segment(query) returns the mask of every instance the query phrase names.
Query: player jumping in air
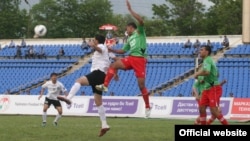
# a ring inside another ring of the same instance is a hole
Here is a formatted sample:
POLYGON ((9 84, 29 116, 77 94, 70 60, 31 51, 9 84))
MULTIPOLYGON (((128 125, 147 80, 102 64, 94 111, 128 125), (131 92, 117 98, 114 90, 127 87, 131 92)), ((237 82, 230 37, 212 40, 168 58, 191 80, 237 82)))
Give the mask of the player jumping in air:
POLYGON ((95 50, 93 55, 92 58, 92 63, 90 73, 77 79, 75 83, 72 87, 67 98, 63 97, 60 97, 59 99, 66 102, 70 107, 72 103, 72 99, 79 90, 81 86, 88 86, 90 85, 94 94, 94 100, 97 107, 101 122, 102 126, 99 135, 99 137, 103 136, 109 129, 110 131, 110 127, 107 123, 105 112, 105 109, 102 103, 102 91, 96 90, 95 86, 103 83, 106 75, 107 70, 110 65, 110 61, 108 49, 104 44, 105 42, 105 37, 102 35, 96 35, 94 41, 90 42, 89 45, 90 46, 95 50))
POLYGON ((207 123, 206 119, 207 115, 206 110, 207 106, 209 106, 211 111, 211 114, 215 116, 223 125, 228 125, 228 121, 227 121, 219 110, 218 108, 220 100, 220 98, 222 94, 222 88, 218 80, 218 70, 215 63, 211 57, 210 55, 212 50, 211 51, 211 47, 204 45, 202 45, 200 51, 200 57, 201 57, 203 61, 202 65, 202 69, 196 73, 195 74, 194 76, 197 80, 198 76, 204 76, 204 89, 201 96, 200 101, 199 112, 200 110, 200 119, 201 125, 206 125, 207 123))
POLYGON ((147 48, 146 40, 146 36, 144 28, 144 23, 142 19, 138 14, 133 11, 130 4, 128 0, 126 0, 127 6, 128 9, 132 16, 137 20, 139 24, 138 26, 133 22, 127 24, 126 31, 128 33, 129 37, 127 41, 121 50, 116 50, 110 49, 111 52, 118 54, 123 54, 129 51, 130 52, 129 56, 118 60, 111 64, 111 65, 108 70, 107 74, 105 78, 104 84, 98 85, 96 85, 96 89, 103 91, 108 91, 108 86, 110 82, 119 69, 126 70, 128 70, 133 69, 137 78, 138 84, 144 100, 146 109, 145 111, 146 117, 149 117, 150 115, 151 110, 149 102, 149 96, 147 88, 145 86, 145 81, 146 65, 147 61, 146 56, 146 46, 147 48))

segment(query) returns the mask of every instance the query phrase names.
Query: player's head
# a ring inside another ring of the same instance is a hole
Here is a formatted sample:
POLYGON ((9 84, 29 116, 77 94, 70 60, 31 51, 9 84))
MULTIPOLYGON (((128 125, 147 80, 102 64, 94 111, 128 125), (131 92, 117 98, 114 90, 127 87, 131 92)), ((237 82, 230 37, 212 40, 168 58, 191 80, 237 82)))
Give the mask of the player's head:
POLYGON ((53 83, 55 83, 57 80, 57 73, 51 73, 50 78, 53 83))
POLYGON ((135 30, 137 29, 137 25, 133 22, 131 22, 127 24, 126 29, 127 34, 130 36, 134 31, 135 30))
POLYGON ((94 41, 96 44, 104 44, 105 42, 105 36, 101 35, 96 35, 94 41))
POLYGON ((204 45, 202 46, 201 47, 200 52, 200 56, 201 58, 205 58, 205 57, 210 55, 212 51, 210 46, 204 45))

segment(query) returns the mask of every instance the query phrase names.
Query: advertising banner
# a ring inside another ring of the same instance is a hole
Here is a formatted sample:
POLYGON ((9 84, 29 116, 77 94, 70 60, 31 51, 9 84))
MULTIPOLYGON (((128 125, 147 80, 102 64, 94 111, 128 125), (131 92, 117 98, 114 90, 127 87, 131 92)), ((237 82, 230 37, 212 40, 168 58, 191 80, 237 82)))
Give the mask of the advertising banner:
MULTIPOLYGON (((151 113, 151 118, 195 118, 199 115, 198 106, 197 102, 195 101, 193 97, 150 97, 151 113)), ((109 117, 145 117, 145 106, 144 101, 142 97, 118 96, 103 96, 103 105, 106 111, 106 115, 109 117)), ((38 95, 0 95, 0 114, 12 114, 35 115, 41 115, 45 98, 45 95, 38 101, 38 95)), ((68 109, 65 102, 61 102, 63 109, 63 115, 66 116, 68 115, 73 116, 98 116, 98 109, 94 102, 93 96, 75 96, 72 100, 72 105, 70 109, 68 109)), ((232 117, 249 118, 250 116, 250 99, 238 99, 226 98, 221 99, 220 107, 224 116, 234 118, 232 117), (231 104, 233 100, 233 105, 231 104)), ((53 115, 57 114, 57 112, 53 105, 51 105, 47 112, 48 115, 53 115)), ((210 116, 210 111, 208 107, 207 112, 210 116)))
POLYGON ((69 115, 84 116, 88 108, 89 102, 89 97, 83 96, 75 96, 74 98, 73 96, 72 103, 72 107, 71 105, 70 109, 68 109, 65 102, 61 102, 63 109, 63 114, 65 115, 69 115))
MULTIPOLYGON (((150 105, 152 109, 151 110, 151 116, 149 117, 165 117, 165 118, 170 114, 172 106, 172 100, 168 98, 156 97, 150 99, 150 105)), ((144 115, 145 115, 145 105, 143 101, 143 104, 142 109, 143 109, 141 114, 144 115)))
MULTIPOLYGON (((38 95, 28 95, 30 96, 24 95, 1 95, 0 98, 0 114, 16 114, 35 115, 40 115, 42 114, 43 106, 45 100, 45 96, 43 96, 39 101, 38 99, 38 95)), ((88 104, 89 98, 75 96, 73 99, 72 107, 69 109, 67 109, 66 104, 65 102, 61 102, 63 109, 63 115, 82 115, 86 112, 88 104)), ((57 114, 57 110, 55 109, 53 105, 51 105, 51 107, 47 110, 47 114, 50 115, 50 114, 54 115, 57 114)))
MULTIPOLYGON (((186 116, 199 115, 198 104, 196 100, 180 99, 174 99, 173 101, 173 105, 171 113, 171 115, 181 115, 186 116)), ((220 108, 222 111, 223 115, 228 115, 229 113, 230 104, 230 100, 221 100, 220 104, 220 108)), ((207 115, 211 115, 209 108, 207 108, 207 115)))
POLYGON ((235 119, 250 120, 250 98, 234 98, 232 104, 231 119, 235 119))
MULTIPOLYGON (((138 99, 132 99, 120 98, 112 99, 107 98, 103 99, 103 105, 105 108, 107 114, 135 114, 137 112, 138 106, 138 99)), ((87 113, 97 113, 98 111, 98 110, 94 102, 94 100, 92 97, 89 102, 89 104, 88 108, 87 113)))
POLYGON ((45 101, 39 100, 38 101, 38 96, 24 96, 20 95, 16 96, 8 95, 3 95, 1 96, 0 97, 0 113, 5 114, 40 114, 42 113, 43 103, 45 101))

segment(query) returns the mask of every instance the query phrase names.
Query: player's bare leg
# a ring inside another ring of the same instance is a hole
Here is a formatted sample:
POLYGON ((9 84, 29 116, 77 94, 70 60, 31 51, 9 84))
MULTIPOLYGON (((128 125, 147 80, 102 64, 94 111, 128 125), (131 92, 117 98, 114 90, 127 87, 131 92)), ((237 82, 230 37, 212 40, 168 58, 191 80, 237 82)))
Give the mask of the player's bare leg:
POLYGON ((56 107, 56 108, 58 112, 58 113, 55 118, 53 123, 55 127, 56 126, 58 125, 59 118, 60 119, 62 116, 62 107, 58 107, 60 106, 56 107))
POLYGON ((84 86, 89 85, 88 79, 84 76, 79 78, 78 78, 74 84, 71 88, 71 89, 67 97, 66 98, 61 96, 58 97, 58 99, 63 101, 67 103, 67 107, 70 108, 71 108, 72 100, 72 99, 79 90, 81 86, 84 86))
MULTIPOLYGON (((208 119, 207 124, 208 125, 209 125, 214 122, 214 120, 217 118, 213 115, 210 115, 212 116, 208 119)), ((219 112, 222 113, 220 108, 218 107, 219 112)))
POLYGON ((44 104, 42 118, 42 126, 45 127, 46 126, 47 112, 48 107, 49 108, 48 104, 44 104))
POLYGON ((195 120, 194 125, 200 125, 200 116, 198 116, 195 120))
POLYGON ((102 104, 102 95, 98 94, 94 94, 94 97, 95 103, 98 109, 98 113, 100 117, 101 124, 102 124, 100 132, 98 136, 100 137, 104 135, 109 129, 110 131, 110 128, 108 124, 107 123, 105 112, 105 109, 103 105, 102 104))
POLYGON ((104 84, 98 85, 96 85, 96 89, 100 91, 104 91, 107 92, 108 90, 108 86, 110 82, 114 76, 117 72, 117 70, 122 69, 123 69, 124 71, 125 67, 121 60, 119 59, 115 61, 115 62, 111 64, 107 72, 104 82, 104 84))
POLYGON ((145 78, 137 78, 138 84, 140 90, 145 104, 145 109, 146 107, 145 112, 146 118, 148 118, 150 116, 151 112, 151 108, 149 102, 149 95, 146 87, 145 86, 145 78))
POLYGON ((226 125, 228 125, 228 123, 226 119, 224 117, 220 111, 217 107, 210 107, 211 112, 213 116, 217 118, 221 123, 221 124, 226 125))
POLYGON ((206 125, 206 116, 207 118, 206 110, 206 106, 200 106, 199 109, 200 117, 199 115, 200 121, 201 126, 202 125, 206 125))

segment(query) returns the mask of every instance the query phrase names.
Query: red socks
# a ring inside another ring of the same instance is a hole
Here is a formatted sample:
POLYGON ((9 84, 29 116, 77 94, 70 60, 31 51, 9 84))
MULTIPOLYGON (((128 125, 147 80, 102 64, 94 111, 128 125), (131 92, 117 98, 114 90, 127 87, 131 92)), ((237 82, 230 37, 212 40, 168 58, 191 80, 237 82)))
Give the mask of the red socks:
POLYGON ((217 118, 221 123, 223 125, 228 125, 228 121, 224 118, 222 114, 220 114, 217 118))
POLYGON ((149 100, 149 96, 148 92, 146 88, 143 88, 141 91, 145 104, 146 109, 147 108, 150 108, 149 100))
POLYGON ((116 74, 117 70, 111 67, 110 67, 107 72, 104 82, 104 86, 108 87, 109 84, 115 74, 116 74))
POLYGON ((216 118, 216 117, 212 115, 210 119, 208 119, 207 124, 208 125, 210 125, 216 118))
POLYGON ((202 125, 206 125, 206 114, 200 114, 200 124, 202 125))

